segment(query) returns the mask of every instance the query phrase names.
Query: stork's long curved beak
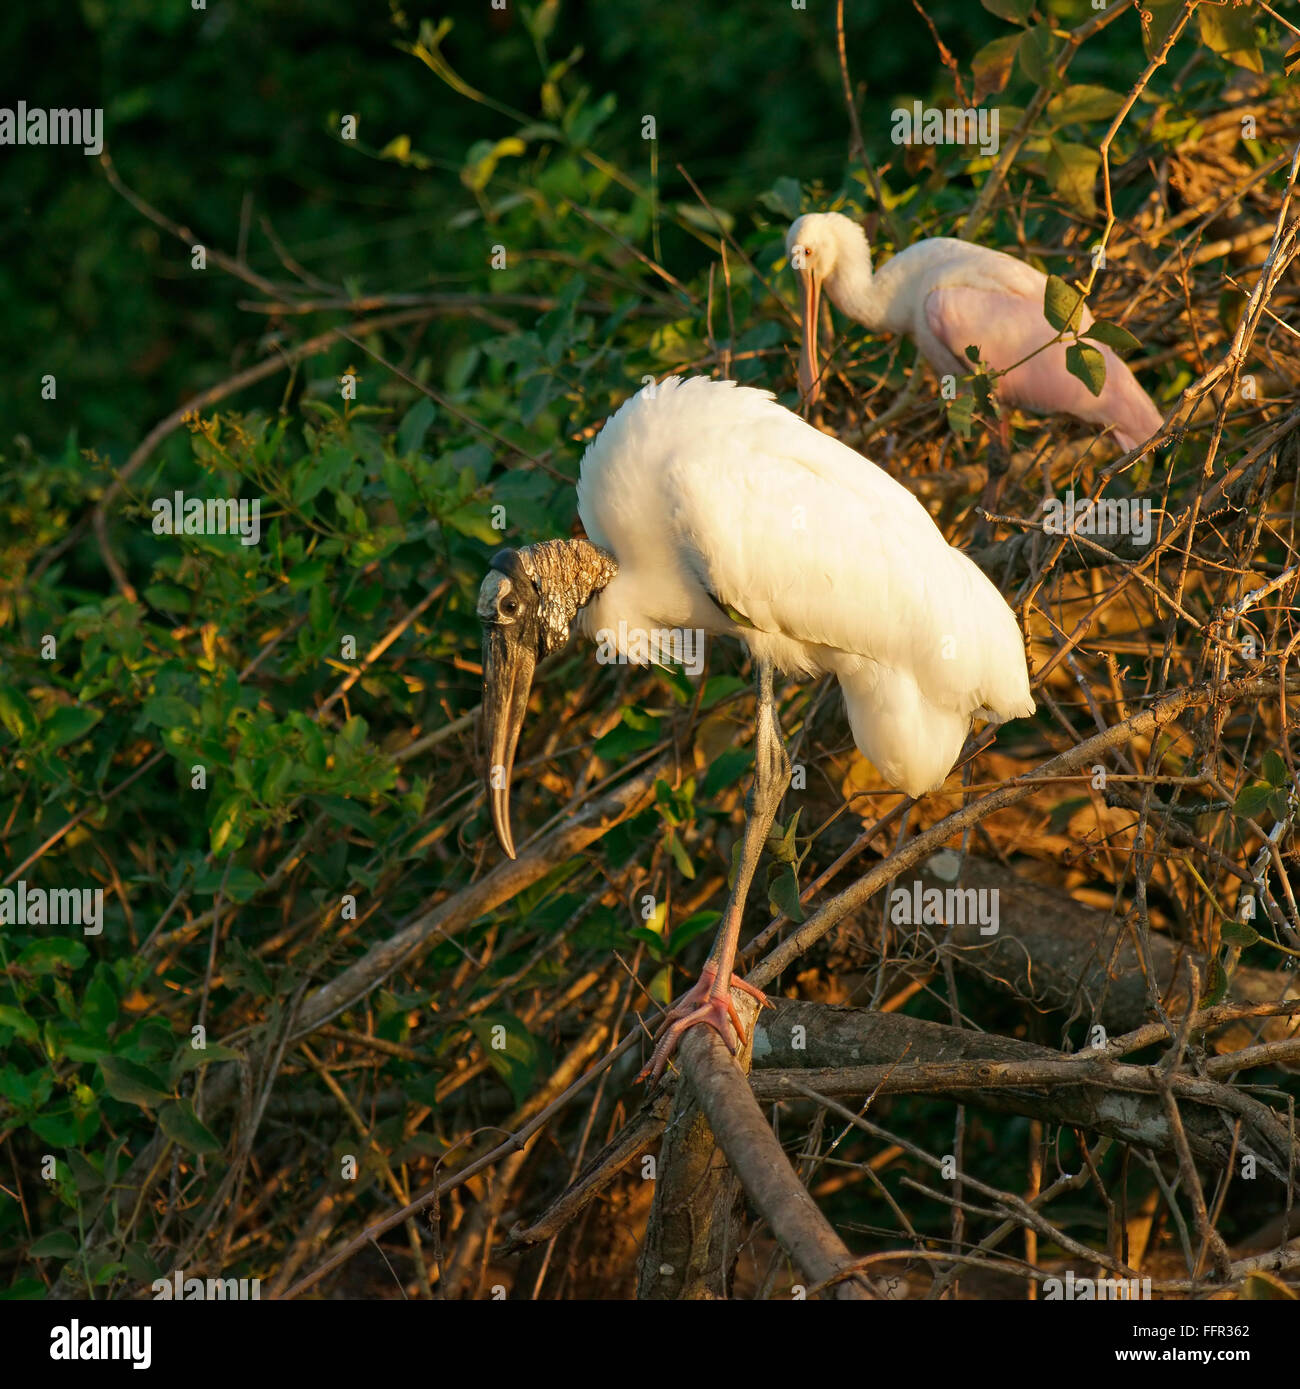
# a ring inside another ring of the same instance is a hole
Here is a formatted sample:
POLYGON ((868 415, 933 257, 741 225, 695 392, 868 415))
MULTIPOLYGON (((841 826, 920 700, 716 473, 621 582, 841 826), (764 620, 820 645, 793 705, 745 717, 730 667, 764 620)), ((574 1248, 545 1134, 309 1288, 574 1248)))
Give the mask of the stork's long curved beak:
POLYGON ((802 344, 799 366, 799 384, 801 397, 809 410, 815 405, 820 393, 818 342, 820 327, 820 278, 813 267, 797 271, 800 283, 802 303, 802 344))
POLYGON ((486 788, 494 828, 502 848, 510 859, 516 858, 510 824, 509 799, 514 757, 525 715, 537 659, 535 645, 520 634, 518 626, 486 625, 483 638, 483 691, 482 714, 485 746, 487 751, 486 788))

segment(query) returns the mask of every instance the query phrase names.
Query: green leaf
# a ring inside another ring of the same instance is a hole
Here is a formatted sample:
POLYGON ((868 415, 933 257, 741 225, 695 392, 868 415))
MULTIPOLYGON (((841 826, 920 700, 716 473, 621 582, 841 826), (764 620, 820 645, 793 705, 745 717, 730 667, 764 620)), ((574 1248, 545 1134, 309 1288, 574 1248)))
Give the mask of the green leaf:
POLYGON ((1148 58, 1154 57, 1184 7, 1183 0, 1145 0, 1138 13, 1141 17, 1144 49, 1148 58))
POLYGON ((969 440, 972 428, 974 400, 970 394, 962 394, 946 403, 946 413, 950 429, 962 439, 969 440))
POLYGON ((289 572, 288 579, 290 588, 294 590, 316 586, 325 579, 328 571, 325 561, 314 559, 298 564, 289 572))
POLYGON ((1264 753, 1262 761, 1262 770, 1264 779, 1273 787, 1279 789, 1288 787, 1290 783, 1290 778, 1285 761, 1277 751, 1270 749, 1264 753))
POLYGON ((47 1295, 47 1290, 45 1285, 41 1280, 29 1277, 18 1279, 6 1288, 0 1290, 0 1301, 44 1300, 47 1295))
MULTIPOLYGON (((207 890, 207 895, 215 895, 224 877, 224 895, 227 900, 243 903, 251 900, 265 888, 265 878, 250 869, 234 865, 227 874, 224 869, 219 873, 213 873, 212 877, 216 879, 207 890)), ((204 890, 197 880, 194 889, 197 896, 204 890)))
POLYGON ((147 1286, 165 1276, 165 1270, 153 1261, 149 1254, 147 1242, 141 1240, 133 1242, 127 1246, 124 1256, 125 1268, 137 1282, 147 1286))
POLYGON ((402 456, 416 451, 420 447, 437 413, 434 403, 427 397, 421 397, 412 407, 403 419, 397 431, 396 452, 402 456))
POLYGON ((220 1152, 221 1145, 215 1136, 198 1118, 190 1100, 179 1100, 165 1105, 159 1112, 159 1123, 164 1133, 187 1150, 200 1155, 220 1152))
POLYGON ((706 680, 700 703, 701 711, 709 710, 721 701, 749 688, 749 683, 739 677, 728 675, 711 676, 706 680))
POLYGON ((1067 346, 1066 361, 1067 370, 1078 379, 1084 383, 1092 395, 1098 396, 1105 383, 1105 361, 1099 350, 1080 341, 1067 346))
POLYGON ((237 939, 232 939, 226 947, 224 957, 226 982, 233 987, 247 990, 259 996, 268 997, 274 992, 270 976, 263 962, 253 954, 237 939))
POLYGON ((1211 1007, 1220 1002, 1227 995, 1228 983, 1227 976, 1221 964, 1216 960, 1210 962, 1206 972, 1202 995, 1198 1003, 1199 1008, 1211 1007))
POLYGON ((37 1136, 54 1147, 70 1147, 86 1140, 97 1124, 89 1122, 85 1117, 72 1111, 68 1105, 56 1111, 47 1111, 31 1119, 28 1125, 37 1136))
POLYGON ((661 740, 657 721, 648 716, 647 712, 629 706, 623 709, 620 723, 595 742, 594 753, 604 760, 620 760, 653 747, 661 740))
POLYGON ((1222 924, 1220 931, 1220 938, 1226 944, 1243 947, 1251 946, 1260 939, 1259 934, 1251 927, 1243 922, 1231 921, 1222 924))
POLYGON ((539 1060, 537 1041, 519 1018, 511 1014, 482 1014, 468 1024, 483 1049, 486 1059, 509 1088, 516 1104, 522 1103, 529 1093, 539 1060))
POLYGON ((694 865, 677 835, 675 830, 670 830, 665 841, 666 847, 681 874, 689 880, 693 880, 695 876, 694 865))
POLYGON ((801 923, 806 919, 799 897, 799 888, 796 874, 792 866, 787 864, 781 866, 778 872, 769 875, 768 895, 770 908, 774 914, 783 914, 795 923, 801 923))
POLYGON ((211 1042, 206 1047, 197 1048, 187 1044, 180 1049, 169 1068, 170 1077, 173 1084, 177 1083, 184 1074, 209 1064, 241 1060, 242 1053, 233 1048, 211 1042))
POLYGON ((1095 186, 1102 156, 1098 150, 1084 145, 1064 143, 1053 141, 1046 160, 1046 175, 1054 190, 1087 217, 1096 216, 1095 186))
POLYGON ((17 738, 21 741, 31 736, 37 728, 37 721, 33 708, 23 693, 13 686, 0 684, 0 722, 17 738))
POLYGON ((211 849, 214 854, 219 854, 228 844, 232 852, 242 845, 248 829, 248 818, 245 812, 248 806, 247 796, 237 792, 226 797, 215 809, 211 818, 211 849))
POLYGON ((1242 1290, 1242 1297, 1246 1300, 1282 1301, 1287 1300, 1295 1301, 1299 1300, 1296 1292, 1275 1274, 1263 1271, 1253 1271, 1247 1275, 1242 1290))
POLYGON ((120 1261, 110 1259, 93 1268, 93 1282, 95 1286, 102 1286, 121 1273, 126 1271, 126 1265, 120 1261))
POLYGON ((39 1034, 38 1024, 17 1008, 7 1005, 0 1005, 0 1027, 7 1027, 28 1042, 36 1042, 39 1034))
POLYGON ((1123 106, 1126 97, 1108 88, 1085 84, 1078 84, 1069 87, 1049 100, 1046 110, 1047 117, 1055 125, 1088 123, 1101 120, 1110 120, 1123 106))
POLYGON ((1233 806, 1233 814, 1240 818, 1255 818, 1266 807, 1274 788, 1266 782, 1255 782, 1244 788, 1239 794, 1233 806))
POLYGON ((67 1151, 66 1159, 79 1195, 88 1196, 100 1191, 105 1187, 104 1175, 98 1171, 81 1152, 74 1148, 67 1151))
POLYGON ((672 931, 668 944, 668 954, 674 957, 694 939, 716 927, 722 913, 715 910, 705 910, 693 914, 677 925, 672 931))
POLYGON ((1005 34, 982 47, 974 56, 971 64, 974 77, 974 91, 972 99, 975 106, 981 105, 987 96, 1000 93, 1006 88, 1012 72, 1021 36, 1017 33, 1005 34))
POLYGON ((319 634, 329 631, 336 618, 336 614, 328 588, 322 583, 312 588, 308 600, 308 618, 312 631, 319 634))
POLYGON ((1058 81, 1053 66, 1053 61, 1059 45, 1048 24, 1042 24, 1026 30, 1021 36, 1017 51, 1021 67, 1026 76, 1037 86, 1051 86, 1058 81))
POLYGON ((140 716, 141 723, 150 723, 160 728, 173 729, 189 727, 195 723, 196 708, 181 697, 173 695, 155 694, 146 699, 141 707, 140 716))
POLYGON ((58 749, 80 738, 102 718, 101 711, 81 705, 58 707, 42 725, 41 743, 48 750, 58 749))
POLYGON ((758 200, 768 210, 785 221, 791 221, 798 217, 801 207, 802 192, 798 180, 789 176, 782 176, 776 180, 771 188, 759 194, 758 200))
POLYGON ((1010 22, 1024 23, 1033 9, 1034 0, 980 0, 982 7, 987 11, 1010 22))
POLYGON ((667 964, 655 973, 647 987, 647 992, 651 1001, 666 1006, 671 1003, 673 996, 673 968, 671 964, 667 964))
POLYGON ((796 865, 798 861, 796 843, 797 825, 802 810, 796 810, 786 826, 782 826, 779 821, 774 823, 766 842, 766 848, 775 861, 782 864, 796 865))
POLYGON ((1138 339, 1124 328, 1116 324, 1097 319, 1082 335, 1101 343, 1122 357, 1141 346, 1138 339))
POLYGON ((1201 6, 1197 11, 1197 19, 1202 40, 1216 53, 1237 65, 1256 73, 1262 73, 1264 68, 1255 38, 1254 7, 1248 4, 1233 6, 1219 4, 1201 6))
POLYGON ((729 211, 715 204, 713 208, 706 209, 694 203, 680 202, 674 205, 674 212, 683 221, 708 235, 717 237, 720 223, 724 231, 731 232, 735 223, 735 218, 729 211))
POLYGON ((170 1099, 170 1093, 162 1080, 144 1065, 123 1057, 103 1056, 98 1061, 104 1076, 106 1089, 113 1098, 123 1102, 152 1107, 163 1101, 170 1099))
POLYGON ((702 799, 712 799, 721 791, 728 788, 741 779, 753 764, 754 755, 751 749, 733 746, 724 749, 713 759, 700 782, 699 794, 702 799))
POLYGON ((118 1013, 118 1003, 112 980, 112 972, 108 965, 102 962, 96 966, 94 975, 85 992, 80 1018, 82 1027, 95 1036, 106 1037, 109 1029, 116 1020, 118 1013))
POLYGON ((193 595, 184 589, 172 584, 155 583, 149 585, 143 590, 143 594, 149 605, 164 612, 183 613, 188 612, 193 603, 193 595))
POLYGON ((331 818, 372 837, 380 834, 379 823, 359 802, 346 797, 330 795, 319 795, 316 800, 317 806, 331 818))
POLYGON ((30 1111, 38 1110, 47 1102, 52 1092, 54 1081, 52 1071, 45 1069, 39 1069, 26 1073, 11 1065, 0 1066, 0 1094, 13 1101, 19 1109, 30 1111))
POLYGON ((628 937, 633 940, 641 942, 647 946, 652 956, 656 961, 661 960, 665 957, 664 944, 660 937, 646 927, 640 926, 627 931, 628 937))
POLYGON ((1050 325, 1059 332, 1077 329, 1081 320, 1084 298, 1080 292, 1056 275, 1049 275, 1046 282, 1044 302, 1044 315, 1050 325))
POLYGON ((461 169, 460 178, 467 188, 480 192, 486 188, 491 179, 500 160, 506 157, 516 157, 526 152, 526 144, 516 136, 506 136, 494 142, 483 140, 476 141, 469 150, 465 167, 461 169))
POLYGON ((40 939, 30 942, 18 956, 17 964, 20 968, 37 975, 53 974, 60 966, 76 970, 90 957, 86 946, 80 941, 62 937, 40 939))
POLYGON ((54 1258, 65 1259, 75 1257, 78 1247, 75 1237, 70 1231, 56 1230, 49 1232, 35 1240, 29 1247, 29 1255, 34 1258, 54 1258))

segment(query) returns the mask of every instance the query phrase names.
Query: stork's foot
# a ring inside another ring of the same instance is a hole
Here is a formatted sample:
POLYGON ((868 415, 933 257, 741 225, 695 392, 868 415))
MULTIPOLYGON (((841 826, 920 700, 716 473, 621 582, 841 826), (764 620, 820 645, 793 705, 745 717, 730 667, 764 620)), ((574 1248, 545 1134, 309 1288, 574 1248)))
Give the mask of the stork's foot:
MULTIPOLYGON (((730 991, 717 988, 717 970, 707 965, 697 982, 666 1015, 656 1036, 657 1045, 650 1059, 637 1076, 637 1080, 658 1080, 685 1031, 702 1022, 714 1028, 734 1056, 745 1037, 740 1017, 731 999, 730 991)), ((774 1006, 762 991, 733 974, 730 986, 757 1000, 760 1006, 774 1006)))

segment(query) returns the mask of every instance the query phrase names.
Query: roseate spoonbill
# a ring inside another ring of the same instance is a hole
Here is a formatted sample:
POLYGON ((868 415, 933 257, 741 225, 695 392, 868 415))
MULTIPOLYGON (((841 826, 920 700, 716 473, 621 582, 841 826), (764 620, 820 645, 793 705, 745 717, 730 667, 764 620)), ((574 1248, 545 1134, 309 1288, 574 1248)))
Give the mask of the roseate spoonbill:
MULTIPOLYGON (((997 380, 997 394, 1008 404, 1039 414, 1066 413, 1101 428, 1110 425, 1124 450, 1135 448, 1161 428, 1163 416, 1126 365, 1108 345, 1090 341, 1105 361, 1105 380, 1098 396, 1066 369, 1066 341, 1029 356, 1057 335, 1043 315, 1046 275, 1009 255, 953 238, 926 238, 902 250, 873 275, 870 247, 862 227, 842 213, 801 215, 787 232, 786 249, 801 283, 804 331, 799 376, 801 393, 811 406, 819 394, 817 342, 820 292, 823 286, 834 306, 872 331, 909 334, 937 373, 960 376, 973 370, 965 349, 976 345, 988 366, 1008 373, 997 380)), ((1078 331, 1092 327, 1093 317, 1084 305, 1078 331)))
POLYGON ((648 1071, 658 1076, 683 1029, 700 1022, 711 1024, 735 1052, 728 1021, 742 1034, 728 989, 762 995, 732 976, 743 908, 761 851, 790 778, 773 696, 773 672, 837 675, 856 744, 890 784, 915 797, 941 786, 961 751, 974 714, 1004 719, 1033 713, 1022 637, 1011 609, 975 563, 948 544, 919 500, 880 468, 778 404, 769 392, 703 378, 672 378, 638 392, 607 421, 582 458, 576 499, 587 538, 555 539, 497 553, 480 589, 476 610, 483 627, 483 708, 488 798, 495 830, 506 855, 515 856, 509 816, 510 776, 537 660, 563 645, 573 627, 631 660, 634 637, 645 652, 654 634, 686 630, 741 638, 750 650, 757 687, 756 762, 737 878, 701 979, 669 1014, 648 1071))

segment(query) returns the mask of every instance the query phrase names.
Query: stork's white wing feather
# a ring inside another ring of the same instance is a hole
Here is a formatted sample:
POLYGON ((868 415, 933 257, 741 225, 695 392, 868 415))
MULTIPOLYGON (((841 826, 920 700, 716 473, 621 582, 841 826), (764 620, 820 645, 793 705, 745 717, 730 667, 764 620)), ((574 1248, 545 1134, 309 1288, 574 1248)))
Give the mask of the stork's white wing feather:
MULTIPOLYGON (((579 488, 580 512, 591 539, 611 549, 623 567, 628 557, 671 554, 718 601, 737 609, 761 632, 846 655, 902 676, 928 704, 966 716, 982 704, 1006 717, 1032 712, 1020 635, 1013 614, 991 583, 969 559, 948 545, 919 501, 881 469, 775 403, 770 393, 696 378, 662 382, 651 396, 642 391, 612 418, 584 458, 579 488)), ((813 651, 807 664, 850 674, 854 664, 822 659, 813 651)), ((666 590, 676 586, 662 561, 666 590)))

